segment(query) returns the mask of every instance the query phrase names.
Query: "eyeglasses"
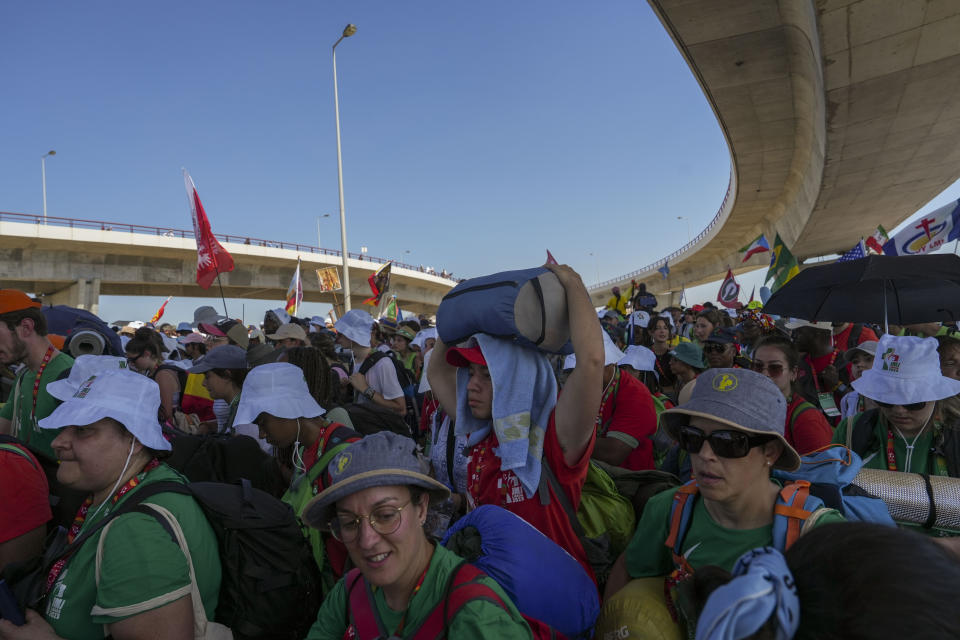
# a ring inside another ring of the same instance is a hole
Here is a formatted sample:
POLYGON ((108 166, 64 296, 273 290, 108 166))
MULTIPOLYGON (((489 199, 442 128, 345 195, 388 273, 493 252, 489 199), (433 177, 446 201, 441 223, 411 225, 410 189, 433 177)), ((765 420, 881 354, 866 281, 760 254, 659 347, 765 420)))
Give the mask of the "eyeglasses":
POLYGON ((718 343, 708 343, 703 346, 703 353, 723 353, 726 349, 727 345, 718 343))
POLYGON ((751 368, 754 372, 763 373, 766 369, 771 377, 778 377, 784 372, 784 367, 782 364, 773 362, 768 363, 764 363, 761 361, 753 361, 751 364, 751 368))
POLYGON ((927 401, 907 404, 894 404, 877 401, 875 402, 878 406, 887 409, 897 406, 901 406, 908 411, 913 412, 919 411, 925 408, 928 403, 927 401))
POLYGON ((400 507, 386 506, 378 507, 369 515, 350 518, 338 515, 330 522, 331 533, 338 540, 345 543, 353 542, 358 538, 361 528, 361 520, 367 520, 371 528, 380 535, 389 535, 395 533, 399 528, 402 522, 401 511, 412 503, 408 502, 400 507))
POLYGON ((725 458, 741 458, 747 456, 751 448, 761 445, 772 440, 775 436, 759 435, 751 435, 737 430, 720 430, 714 431, 708 435, 701 429, 687 425, 679 428, 679 446, 693 455, 701 451, 704 442, 709 442, 712 450, 717 456, 725 458))

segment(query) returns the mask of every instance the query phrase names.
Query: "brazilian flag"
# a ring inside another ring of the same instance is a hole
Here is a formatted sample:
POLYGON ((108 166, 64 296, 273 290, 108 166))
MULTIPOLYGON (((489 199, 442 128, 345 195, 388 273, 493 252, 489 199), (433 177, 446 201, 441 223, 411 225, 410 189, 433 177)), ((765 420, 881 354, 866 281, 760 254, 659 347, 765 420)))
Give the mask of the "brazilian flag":
POLYGON ((772 279, 774 281, 771 287, 771 292, 775 292, 779 289, 791 279, 799 273, 799 264, 797 260, 785 245, 778 233, 773 247, 770 266, 765 279, 765 283, 772 279))

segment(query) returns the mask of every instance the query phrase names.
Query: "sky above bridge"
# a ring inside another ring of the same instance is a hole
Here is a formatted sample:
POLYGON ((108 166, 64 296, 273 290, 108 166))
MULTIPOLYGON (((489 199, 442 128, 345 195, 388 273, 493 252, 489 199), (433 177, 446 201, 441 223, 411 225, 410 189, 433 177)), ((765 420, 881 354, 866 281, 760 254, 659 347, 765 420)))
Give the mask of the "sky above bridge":
MULTIPOLYGON (((179 168, 191 171, 215 232, 313 244, 325 247, 340 248, 331 47, 349 21, 359 30, 338 47, 345 198, 349 249, 470 276, 542 263, 546 248, 579 270, 588 284, 634 270, 678 248, 710 222, 723 198, 729 177, 729 154, 714 116, 684 61, 647 4, 636 0, 472 3, 423 2, 118 2, 81 3, 57 1, 8 4, 0 21, 0 67, 4 77, 3 130, 0 147, 0 211, 41 213, 40 157, 51 148, 58 154, 47 159, 48 215, 189 229, 191 223, 179 168)), ((100 310, 106 319, 150 317, 160 300, 103 298, 100 310)), ((201 299, 174 299, 166 318, 188 319, 201 299)), ((276 303, 248 300, 243 308, 248 322, 276 303)), ((928 205, 930 209, 960 195, 956 186, 928 205)), ((309 314, 326 311, 320 304, 304 307, 309 314)), ((693 297, 713 298, 711 286, 693 297)))

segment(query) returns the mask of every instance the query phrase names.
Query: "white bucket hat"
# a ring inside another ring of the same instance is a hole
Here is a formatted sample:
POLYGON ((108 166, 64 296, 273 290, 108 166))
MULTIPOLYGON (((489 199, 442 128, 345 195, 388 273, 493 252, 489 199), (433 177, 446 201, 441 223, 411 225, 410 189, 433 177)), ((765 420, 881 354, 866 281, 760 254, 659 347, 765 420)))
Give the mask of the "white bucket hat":
POLYGON ((49 416, 39 421, 38 426, 44 429, 57 429, 73 425, 82 426, 89 425, 105 418, 111 418, 122 424, 143 446, 155 450, 170 451, 172 446, 163 436, 157 417, 160 406, 160 390, 156 382, 144 376, 131 371, 118 369, 101 372, 89 377, 79 385, 74 393, 49 416))
MULTIPOLYGON (((602 331, 604 346, 605 357, 604 366, 618 363, 625 355, 615 344, 612 339, 606 331, 602 331)), ((564 359, 563 370, 575 368, 576 364, 576 359, 575 354, 570 354, 564 359)))
POLYGON ((302 370, 295 365, 283 362, 275 362, 254 367, 245 378, 235 419, 235 424, 252 424, 262 412, 280 418, 311 418, 323 415, 325 411, 315 400, 310 393, 302 370))
POLYGON ((832 331, 832 323, 827 321, 813 322, 801 319, 789 319, 784 325, 786 329, 792 331, 804 327, 808 327, 820 330, 832 331))
POLYGON ((61 401, 66 401, 77 392, 80 385, 92 376, 111 370, 129 369, 127 358, 112 356, 88 355, 80 355, 74 362, 67 378, 48 383, 46 387, 47 392, 55 398, 61 401))
POLYGON ((633 312, 630 316, 628 322, 629 325, 638 327, 647 328, 651 317, 649 313, 641 310, 633 312))
POLYGON ((906 336, 893 336, 886 334, 879 339, 872 368, 862 372, 861 377, 852 383, 853 388, 863 396, 881 402, 900 405, 939 400, 960 394, 960 381, 941 375, 937 339, 906 336))
POLYGON ((629 345, 624 356, 618 363, 618 365, 629 366, 639 371, 652 371, 659 377, 656 373, 656 356, 653 351, 646 347, 639 345, 629 345))
POLYGON ((373 317, 369 314, 361 310, 356 309, 352 309, 347 312, 336 322, 335 327, 336 331, 356 343, 364 347, 370 347, 370 336, 374 323, 373 317))
POLYGON ((435 327, 428 327, 428 328, 420 330, 415 336, 411 344, 417 346, 422 350, 424 348, 426 340, 431 338, 435 339, 439 338, 435 327))

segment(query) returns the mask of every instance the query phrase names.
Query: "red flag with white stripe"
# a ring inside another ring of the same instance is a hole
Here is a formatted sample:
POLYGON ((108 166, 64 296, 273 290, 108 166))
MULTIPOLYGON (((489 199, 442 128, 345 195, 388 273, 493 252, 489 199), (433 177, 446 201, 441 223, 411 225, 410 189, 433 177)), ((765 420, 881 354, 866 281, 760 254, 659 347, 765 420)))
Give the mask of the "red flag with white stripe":
POLYGON ((213 234, 207 217, 192 178, 186 169, 182 169, 191 212, 197 247, 197 282, 200 287, 205 289, 209 288, 218 274, 234 270, 234 263, 231 255, 222 247, 213 234))

